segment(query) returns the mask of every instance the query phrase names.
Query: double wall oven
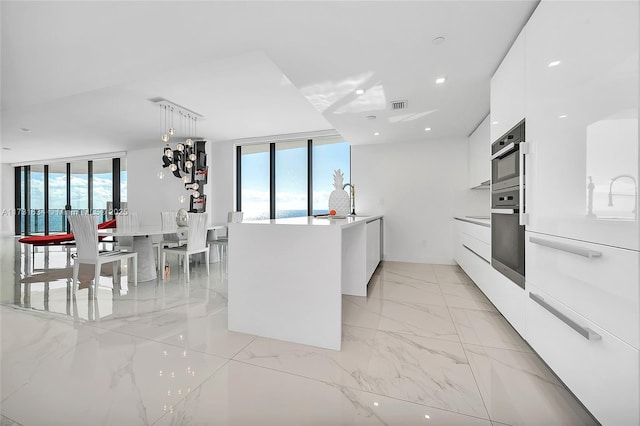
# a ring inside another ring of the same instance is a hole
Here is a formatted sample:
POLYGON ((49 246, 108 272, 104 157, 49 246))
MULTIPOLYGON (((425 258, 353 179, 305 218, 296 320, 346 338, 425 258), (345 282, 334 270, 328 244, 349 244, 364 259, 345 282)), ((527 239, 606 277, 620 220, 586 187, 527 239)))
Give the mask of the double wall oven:
POLYGON ((524 120, 492 144, 491 228, 492 237, 491 242, 491 248, 492 266, 523 289, 525 285, 525 226, 524 195, 525 187, 524 180, 525 124, 524 120))

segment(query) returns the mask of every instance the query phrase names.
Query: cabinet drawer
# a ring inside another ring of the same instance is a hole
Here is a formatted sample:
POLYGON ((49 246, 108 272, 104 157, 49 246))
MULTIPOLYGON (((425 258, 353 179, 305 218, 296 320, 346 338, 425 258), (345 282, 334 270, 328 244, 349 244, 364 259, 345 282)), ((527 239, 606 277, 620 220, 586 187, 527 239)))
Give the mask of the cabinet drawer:
POLYGON ((527 341, 560 378, 603 425, 640 425, 640 358, 638 350, 630 346, 570 309, 535 286, 527 284, 526 318, 527 328, 527 341), (591 339, 584 337, 591 332, 591 339))
MULTIPOLYGON (((483 292, 484 290, 484 286, 488 279, 488 272, 491 268, 490 264, 476 253, 473 252, 469 249, 464 247, 461 242, 456 247, 456 261, 465 272, 483 292)), ((465 237, 465 234, 460 234, 460 238, 465 237)))
MULTIPOLYGON (((456 245, 456 261, 505 318, 516 330, 520 334, 525 337, 524 290, 505 277, 491 266, 489 262, 485 260, 479 255, 466 248, 461 244, 456 245)), ((461 238, 466 236, 464 234, 460 234, 461 238)), ((478 244, 484 244, 479 241, 478 244)))
POLYGON ((461 233, 471 236, 487 244, 491 244, 491 228, 484 226, 458 220, 459 228, 458 228, 461 233))
POLYGON ((541 289, 572 309, 636 348, 640 348, 640 303, 639 280, 640 252, 527 232, 526 237, 526 280, 541 289))
POLYGON ((464 246, 462 247, 472 251, 489 263, 491 260, 491 249, 490 245, 478 239, 466 234, 462 233, 460 235, 460 243, 464 246))

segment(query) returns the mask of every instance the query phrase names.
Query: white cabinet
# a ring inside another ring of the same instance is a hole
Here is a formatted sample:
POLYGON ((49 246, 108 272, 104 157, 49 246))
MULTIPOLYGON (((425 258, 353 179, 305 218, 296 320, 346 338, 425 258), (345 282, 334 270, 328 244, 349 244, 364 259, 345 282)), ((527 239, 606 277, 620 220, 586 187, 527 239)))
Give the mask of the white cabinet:
POLYGON ((526 232, 527 248, 526 252, 527 278, 527 286, 532 284, 635 348, 640 348, 640 267, 640 252, 529 232, 526 232))
POLYGON ((456 218, 455 222, 456 238, 454 253, 455 260, 465 272, 494 305, 498 310, 521 335, 525 338, 525 319, 524 300, 525 294, 524 290, 493 268, 490 263, 491 255, 491 228, 484 226, 467 222, 456 218))
POLYGON ((491 142, 489 128, 490 117, 487 116, 469 138, 468 143, 468 154, 469 188, 476 188, 483 185, 488 188, 488 183, 491 178, 491 164, 490 160, 491 152, 491 142))
POLYGON ((535 286, 527 283, 526 315, 527 319, 527 341, 598 420, 604 425, 640 425, 639 405, 640 401, 640 358, 638 350, 628 345, 535 286))
POLYGON ((377 219, 366 223, 366 248, 367 252, 366 256, 367 280, 369 280, 375 271, 381 259, 381 219, 377 219))
POLYGON ((526 136, 532 151, 526 161, 526 204, 529 215, 528 230, 636 250, 640 249, 638 213, 638 100, 639 2, 562 2, 542 1, 526 26, 526 136))
POLYGON ((639 2, 564 2, 542 1, 527 24, 525 46, 526 139, 530 146, 530 153, 526 155, 526 210, 529 215, 526 243, 526 305, 527 341, 600 422, 606 425, 639 424, 640 338, 640 229, 638 219, 638 113, 639 2))
POLYGON ((525 31, 523 30, 516 39, 491 80, 490 89, 491 93, 490 108, 491 112, 490 141, 495 141, 517 124, 525 117, 525 31))

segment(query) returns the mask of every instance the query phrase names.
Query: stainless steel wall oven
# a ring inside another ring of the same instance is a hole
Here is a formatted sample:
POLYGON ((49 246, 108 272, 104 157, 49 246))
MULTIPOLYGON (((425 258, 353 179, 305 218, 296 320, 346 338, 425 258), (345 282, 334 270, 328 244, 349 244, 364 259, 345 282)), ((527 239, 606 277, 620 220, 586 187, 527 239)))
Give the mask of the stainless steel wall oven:
POLYGON ((492 260, 492 266, 523 289, 525 285, 525 238, 524 193, 525 189, 524 178, 525 173, 523 156, 526 148, 525 139, 525 125, 524 120, 492 144, 491 228, 492 238, 491 242, 492 260))

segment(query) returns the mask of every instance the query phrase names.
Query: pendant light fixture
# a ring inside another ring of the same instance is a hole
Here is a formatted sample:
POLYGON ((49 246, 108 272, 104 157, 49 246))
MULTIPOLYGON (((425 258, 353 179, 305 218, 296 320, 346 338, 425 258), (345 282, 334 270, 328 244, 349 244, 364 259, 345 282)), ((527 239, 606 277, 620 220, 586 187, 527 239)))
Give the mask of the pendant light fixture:
MULTIPOLYGON (((205 141, 197 139, 197 120, 201 115, 164 99, 158 98, 151 100, 161 106, 161 139, 165 144, 163 149, 162 168, 168 168, 175 177, 180 178, 185 189, 190 191, 190 212, 203 212, 206 208, 206 196, 203 192, 203 187, 207 182, 208 170, 206 158, 205 141), (174 150, 169 143, 171 137, 180 134, 179 138, 185 138, 180 142, 176 143, 174 150), (179 121, 177 130, 174 119, 177 112, 179 121)), ((184 196, 180 196, 178 201, 182 203, 186 201, 184 196)), ((161 179, 165 176, 160 171, 157 176, 161 179)))
POLYGON ((173 126, 173 123, 174 109, 172 106, 170 109, 170 126, 168 132, 168 134, 172 136, 175 135, 175 130, 173 126))
POLYGON ((163 132, 161 138, 162 141, 167 143, 168 141, 169 143, 170 138, 169 134, 164 130, 166 130, 167 120, 167 107, 166 105, 162 105, 163 109, 164 127, 163 125, 162 132, 163 132))

